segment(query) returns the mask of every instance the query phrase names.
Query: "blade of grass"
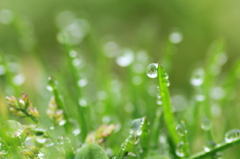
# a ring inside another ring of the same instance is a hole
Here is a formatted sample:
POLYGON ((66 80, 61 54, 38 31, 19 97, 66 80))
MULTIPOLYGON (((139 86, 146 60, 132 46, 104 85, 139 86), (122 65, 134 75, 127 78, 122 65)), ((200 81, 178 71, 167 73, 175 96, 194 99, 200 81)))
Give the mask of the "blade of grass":
POLYGON ((176 132, 175 127, 176 129, 174 118, 170 101, 170 97, 168 87, 166 81, 165 75, 165 71, 164 71, 162 66, 159 63, 158 66, 158 77, 159 93, 162 99, 163 112, 164 118, 169 135, 175 146, 176 146, 179 141, 180 141, 179 137, 176 132))
POLYGON ((238 139, 228 143, 223 143, 219 144, 214 148, 211 150, 207 152, 204 151, 191 156, 192 157, 187 158, 190 159, 202 159, 202 158, 216 154, 216 152, 218 152, 224 150, 237 144, 240 144, 240 138, 238 139))

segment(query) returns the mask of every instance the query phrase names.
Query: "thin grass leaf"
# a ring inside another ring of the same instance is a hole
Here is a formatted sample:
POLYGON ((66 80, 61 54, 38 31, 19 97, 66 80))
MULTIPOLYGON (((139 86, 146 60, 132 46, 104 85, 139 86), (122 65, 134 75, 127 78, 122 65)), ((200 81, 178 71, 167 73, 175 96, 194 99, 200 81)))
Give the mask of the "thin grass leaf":
POLYGON ((165 75, 166 76, 165 72, 160 64, 158 64, 158 77, 159 93, 162 99, 163 112, 164 118, 169 135, 175 146, 180 141, 175 129, 176 126, 175 125, 174 116, 172 110, 172 109, 170 101, 170 97, 168 88, 166 79, 165 75))
POLYGON ((217 144, 217 146, 211 150, 207 152, 204 151, 191 156, 192 157, 187 158, 190 159, 201 159, 208 156, 212 156, 212 155, 216 154, 216 153, 231 147, 235 145, 240 144, 240 138, 238 139, 228 143, 225 142, 220 144, 217 144))

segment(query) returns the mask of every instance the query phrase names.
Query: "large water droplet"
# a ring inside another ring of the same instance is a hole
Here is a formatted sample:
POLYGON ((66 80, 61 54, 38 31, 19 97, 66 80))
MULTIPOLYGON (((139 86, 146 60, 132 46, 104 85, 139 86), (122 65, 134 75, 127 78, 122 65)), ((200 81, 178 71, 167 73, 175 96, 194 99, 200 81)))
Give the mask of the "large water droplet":
POLYGON ((192 74, 190 81, 193 86, 199 86, 203 84, 204 80, 204 70, 201 68, 199 68, 195 70, 194 71, 192 74))
POLYGON ((204 147, 204 151, 208 152, 216 146, 215 142, 211 140, 207 140, 209 141, 206 141, 203 147, 204 147))
POLYGON ((225 136, 225 141, 229 143, 230 142, 237 140, 240 138, 240 130, 238 129, 235 129, 228 131, 225 136))
POLYGON ((57 142, 59 145, 63 145, 64 143, 64 138, 65 137, 61 136, 57 138, 57 142))
POLYGON ((21 135, 23 131, 22 125, 18 122, 13 120, 7 120, 4 124, 4 128, 7 135, 7 136, 12 137, 12 138, 17 137, 21 135))
POLYGON ((147 68, 146 73, 148 77, 152 78, 156 78, 158 74, 158 63, 152 63, 148 65, 147 68))
POLYGON ((177 135, 184 136, 188 133, 187 132, 186 125, 185 124, 183 120, 182 119, 181 123, 176 126, 176 132, 179 134, 177 135))
POLYGON ((209 120, 211 119, 204 117, 206 118, 203 118, 201 125, 201 127, 202 129, 207 131, 211 129, 212 125, 211 121, 209 120))
POLYGON ((180 142, 180 144, 179 142, 176 148, 176 155, 180 157, 184 157, 185 156, 184 147, 185 146, 184 142, 180 142))
POLYGON ((143 120, 141 117, 140 119, 136 119, 132 121, 131 126, 131 132, 129 133, 135 133, 135 131, 138 136, 141 135, 142 131, 141 127, 142 127, 143 120))

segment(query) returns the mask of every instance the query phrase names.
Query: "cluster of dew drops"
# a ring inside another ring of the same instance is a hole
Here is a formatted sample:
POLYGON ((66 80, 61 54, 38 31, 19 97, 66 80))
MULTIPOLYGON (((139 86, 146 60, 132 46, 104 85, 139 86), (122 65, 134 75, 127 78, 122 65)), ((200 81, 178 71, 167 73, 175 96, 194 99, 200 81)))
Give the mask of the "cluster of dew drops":
MULTIPOLYGON (((238 129, 234 129, 229 131, 225 134, 225 142, 228 143, 232 142, 236 140, 240 139, 240 130, 238 129)), ((156 78, 158 75, 158 68, 159 64, 157 63, 152 63, 147 66, 146 73, 149 78, 156 78)), ((187 133, 187 129, 185 124, 184 121, 180 121, 182 122, 176 126, 176 131, 179 136, 184 137, 187 133)), ((186 143, 182 141, 177 145, 176 150, 176 155, 180 157, 182 157, 186 156, 186 153, 184 148, 187 143, 186 143)), ((201 85, 203 81, 203 75, 202 70, 199 71, 196 71, 199 73, 193 77, 196 77, 191 79, 191 83, 194 85, 201 85)), ((207 152, 211 151, 211 149, 215 148, 220 145, 218 145, 213 141, 210 140, 206 141, 203 147, 205 149, 203 150, 207 152)), ((201 124, 201 128, 205 131, 209 131, 211 129, 212 125, 210 119, 206 118, 204 118, 201 124)), ((223 154, 220 152, 219 152, 215 154, 216 159, 217 158, 221 158, 223 154)), ((165 78, 168 79, 168 76, 165 72, 165 78)), ((170 83, 168 82, 167 86, 169 86, 170 83)))

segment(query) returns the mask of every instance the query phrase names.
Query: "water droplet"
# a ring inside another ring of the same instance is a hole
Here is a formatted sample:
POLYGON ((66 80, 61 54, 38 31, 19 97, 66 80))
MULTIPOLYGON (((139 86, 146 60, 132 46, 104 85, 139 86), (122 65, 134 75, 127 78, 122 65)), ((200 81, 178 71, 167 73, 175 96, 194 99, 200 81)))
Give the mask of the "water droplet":
POLYGON ((48 86, 47 84, 46 89, 51 92, 53 91, 53 87, 49 85, 48 86))
POLYGON ((42 147, 39 151, 38 157, 41 159, 48 159, 50 155, 50 153, 47 149, 43 148, 42 147))
POLYGON ((204 147, 204 151, 208 152, 216 146, 215 142, 211 140, 207 140, 209 141, 206 141, 203 147, 204 147))
POLYGON ((162 100, 158 98, 156 103, 158 104, 156 105, 162 105, 162 100))
POLYGON ((74 136, 76 136, 80 134, 81 130, 78 128, 75 129, 74 128, 72 132, 74 136))
POLYGON ((201 128, 206 131, 210 130, 212 126, 212 124, 210 120, 210 119, 205 117, 205 119, 204 117, 201 124, 201 128))
POLYGON ((12 81, 16 86, 18 86, 22 85, 25 81, 25 76, 23 74, 19 74, 15 76, 12 81))
POLYGON ((64 138, 65 137, 61 136, 57 138, 57 142, 59 145, 63 145, 64 143, 64 138))
POLYGON ((71 50, 69 53, 69 55, 70 57, 75 58, 77 56, 77 52, 75 50, 71 50))
POLYGON ((128 152, 128 156, 136 157, 136 154, 132 152, 128 152))
POLYGON ((199 69, 194 70, 191 77, 190 81, 193 86, 199 86, 203 84, 204 80, 204 70, 201 68, 197 68, 199 69))
POLYGON ((12 22, 14 17, 14 16, 12 12, 13 11, 11 11, 7 9, 4 9, 0 11, 0 22, 4 24, 8 24, 12 22))
POLYGON ((212 98, 216 100, 220 100, 225 96, 225 92, 223 88, 219 87, 213 87, 210 92, 211 99, 212 98))
POLYGON ((196 100, 199 101, 204 101, 205 97, 203 94, 196 94, 195 97, 196 100))
POLYGON ((75 58, 72 62, 72 64, 76 67, 80 65, 81 64, 81 60, 77 58, 75 58))
POLYGON ((107 93, 105 91, 101 91, 97 93, 97 98, 101 101, 105 101, 103 100, 107 99, 107 93))
POLYGON ((104 52, 105 56, 110 57, 108 58, 112 58, 118 56, 120 52, 120 49, 118 45, 116 45, 118 44, 112 41, 108 42, 104 45, 104 52))
POLYGON ((127 49, 123 50, 123 51, 122 55, 117 57, 116 59, 116 63, 120 66, 122 67, 126 67, 132 63, 134 59, 134 55, 132 51, 128 49, 127 49))
POLYGON ((46 147, 49 147, 54 146, 54 143, 51 139, 47 139, 45 143, 46 147))
POLYGON ((141 117, 140 119, 136 119, 131 122, 131 133, 130 131, 131 134, 136 132, 136 133, 138 136, 142 134, 142 129, 141 128, 143 123, 143 119, 141 117))
POLYGON ((139 76, 135 76, 134 78, 133 76, 132 83, 135 85, 140 85, 142 82, 142 78, 139 76))
POLYGON ((67 43, 71 45, 76 45, 82 42, 83 38, 87 35, 88 31, 88 23, 86 21, 79 19, 77 19, 65 27, 60 33, 58 33, 57 39, 61 44, 67 43))
POLYGON ((178 31, 176 31, 172 32, 169 36, 169 41, 174 44, 177 44, 181 42, 183 38, 182 33, 178 31))
POLYGON ((147 68, 146 73, 148 77, 152 78, 156 78, 158 73, 158 63, 152 63, 148 65, 147 68))
POLYGON ((2 65, 0 65, 0 75, 4 75, 6 72, 6 70, 4 66, 2 65))
POLYGON ((62 120, 59 122, 59 126, 61 126, 65 125, 67 121, 66 120, 62 120))
POLYGON ((213 159, 223 159, 223 153, 222 152, 218 152, 214 155, 213 159))
POLYGON ((180 157, 184 157, 185 156, 184 147, 185 146, 184 142, 180 142, 180 144, 179 142, 176 148, 176 155, 180 157))
POLYGON ((176 132, 179 134, 177 135, 184 136, 188 133, 187 132, 186 125, 185 124, 183 120, 182 119, 181 123, 176 126, 176 132))
POLYGON ((37 136, 36 139, 37 142, 42 144, 46 142, 47 140, 47 138, 45 138, 42 136, 37 136))
POLYGON ((238 129, 234 129, 229 131, 228 131, 225 136, 225 141, 228 143, 239 139, 240 137, 240 130, 238 129))
POLYGON ((86 100, 82 98, 83 99, 79 99, 79 105, 83 107, 86 107, 88 105, 87 100, 86 100))
POLYGON ((85 78, 81 79, 78 81, 78 86, 80 87, 84 87, 88 84, 88 80, 85 78))
POLYGON ((21 135, 23 131, 22 126, 19 122, 12 120, 7 120, 4 124, 4 128, 7 135, 7 136, 12 137, 12 138, 17 137, 21 135))

